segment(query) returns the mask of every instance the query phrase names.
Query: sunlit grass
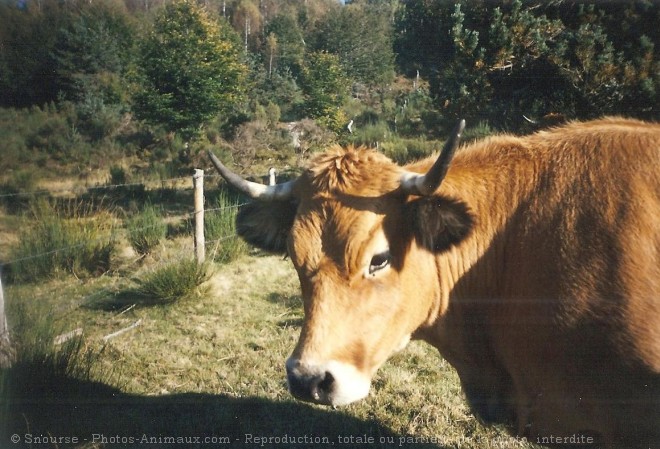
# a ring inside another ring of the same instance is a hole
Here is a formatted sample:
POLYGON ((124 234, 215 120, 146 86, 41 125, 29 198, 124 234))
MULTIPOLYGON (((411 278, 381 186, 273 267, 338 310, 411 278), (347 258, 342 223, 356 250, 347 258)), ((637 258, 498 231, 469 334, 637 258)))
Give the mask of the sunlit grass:
POLYGON ((141 255, 145 255, 151 252, 165 239, 167 232, 167 226, 163 220, 162 212, 156 207, 152 205, 147 205, 144 209, 127 220, 128 238, 130 243, 137 253, 141 255))
MULTIPOLYGON (((21 411, 24 415, 12 420, 21 433, 27 421, 32 431, 85 433, 91 426, 99 432, 126 432, 127 426, 145 432, 166 432, 182 436, 194 431, 206 436, 227 431, 238 447, 251 447, 244 443, 245 434, 263 435, 317 435, 338 443, 338 437, 364 435, 373 438, 373 443, 360 445, 365 448, 526 448, 534 446, 508 436, 500 429, 482 427, 470 413, 464 400, 456 372, 428 345, 416 342, 387 362, 376 375, 369 398, 336 410, 303 404, 292 399, 287 391, 284 362, 296 344, 303 317, 298 280, 290 262, 275 256, 242 256, 233 263, 217 266, 206 284, 208 290, 187 301, 168 302, 156 308, 127 307, 121 310, 106 311, 95 307, 76 307, 66 301, 68 313, 53 312, 63 329, 84 328, 87 345, 99 347, 102 337, 140 320, 140 326, 107 342, 104 350, 95 357, 91 373, 112 373, 104 382, 108 387, 120 387, 123 393, 108 403, 107 393, 92 393, 82 404, 77 418, 50 413, 41 407, 21 411)), ((56 303, 58 299, 49 294, 54 286, 43 285, 30 297, 30 286, 16 286, 9 291, 14 301, 56 303)), ((94 285, 87 285, 84 290, 59 280, 56 289, 68 296, 94 296, 94 285)), ((115 279, 91 280, 90 284, 99 283, 98 289, 120 289, 124 281, 119 277, 115 279)), ((144 267, 134 276, 145 279, 153 267, 144 267)), ((282 444, 270 444, 274 448, 289 447, 282 444)), ((122 447, 141 447, 136 444, 122 447)))
POLYGON ((214 261, 222 263, 228 263, 247 253, 248 247, 246 243, 236 236, 236 218, 240 204, 240 200, 233 197, 225 190, 221 190, 215 203, 205 215, 204 223, 205 225, 205 237, 208 243, 208 253, 214 261))

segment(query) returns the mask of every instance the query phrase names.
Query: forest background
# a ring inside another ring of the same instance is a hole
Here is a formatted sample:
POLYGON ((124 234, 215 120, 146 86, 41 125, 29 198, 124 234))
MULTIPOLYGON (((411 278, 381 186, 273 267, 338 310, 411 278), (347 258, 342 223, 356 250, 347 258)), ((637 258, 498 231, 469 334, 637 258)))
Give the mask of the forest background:
POLYGON ((660 117, 659 3, 654 1, 608 2, 508 0, 499 2, 426 0, 358 0, 344 4, 335 0, 104 0, 0 0, 0 132, 3 137, 0 167, 19 191, 58 166, 58 172, 83 177, 96 170, 109 170, 115 181, 122 182, 134 176, 171 177, 207 162, 198 160, 210 148, 245 171, 261 170, 260 166, 296 167, 312 152, 332 142, 374 145, 399 162, 429 154, 458 118, 467 119, 473 137, 500 131, 520 133, 568 119, 584 119, 613 114, 656 120, 660 117))

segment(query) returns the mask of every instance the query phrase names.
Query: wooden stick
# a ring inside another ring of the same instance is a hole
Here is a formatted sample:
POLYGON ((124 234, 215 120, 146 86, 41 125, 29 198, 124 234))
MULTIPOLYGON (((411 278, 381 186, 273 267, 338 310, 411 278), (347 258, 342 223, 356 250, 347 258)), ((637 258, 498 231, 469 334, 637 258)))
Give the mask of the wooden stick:
POLYGON ((138 321, 127 327, 103 337, 103 341, 106 342, 113 338, 114 338, 131 330, 141 325, 143 319, 139 319, 138 321))
POLYGON ((54 338, 54 345, 60 345, 71 339, 81 335, 83 334, 83 328, 76 328, 76 329, 58 336, 54 338))

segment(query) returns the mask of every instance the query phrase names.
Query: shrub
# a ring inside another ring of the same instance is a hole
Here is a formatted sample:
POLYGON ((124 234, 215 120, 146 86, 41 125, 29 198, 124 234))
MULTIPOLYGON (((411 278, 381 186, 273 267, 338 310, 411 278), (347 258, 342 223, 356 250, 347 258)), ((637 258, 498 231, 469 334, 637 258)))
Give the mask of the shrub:
POLYGON ((36 185, 39 178, 39 175, 32 170, 16 170, 11 177, 10 185, 15 187, 18 191, 23 192, 27 192, 36 190, 36 185))
POLYGON ((7 181, 6 183, 0 185, 0 204, 4 205, 9 213, 18 213, 29 207, 29 201, 30 195, 25 193, 37 190, 37 182, 40 176, 39 172, 34 170, 16 170, 7 181))
POLYGON ((129 219, 127 224, 129 241, 131 245, 137 253, 143 256, 148 254, 166 237, 167 231, 167 227, 159 211, 156 207, 149 205, 141 212, 129 219))
POLYGON ((48 200, 42 199, 34 203, 32 210, 35 224, 22 229, 20 233, 20 242, 13 252, 9 278, 16 281, 35 281, 53 274, 59 269, 78 275, 98 275, 109 270, 115 243, 111 236, 113 226, 111 220, 85 216, 83 209, 74 207, 66 212, 71 218, 65 218, 48 200))
POLYGON ((62 105, 62 111, 53 113, 50 112, 46 114, 42 122, 34 127, 26 137, 26 145, 31 148, 44 152, 54 159, 65 163, 77 161, 86 160, 92 152, 92 148, 78 129, 76 122, 76 118, 70 116, 75 115, 75 109, 73 105, 67 104, 62 105))
POLYGON ((170 161, 160 162, 153 162, 150 166, 147 173, 146 172, 147 179, 160 181, 174 178, 179 175, 179 169, 180 163, 175 160, 170 161))
POLYGON ((384 153, 393 160, 399 164, 403 165, 426 157, 430 155, 435 151, 439 150, 441 146, 437 141, 428 141, 421 139, 395 139, 383 143, 381 147, 384 153))
POLYGON ((275 128, 279 122, 281 117, 281 110, 279 106, 271 101, 269 101, 265 108, 265 111, 269 127, 275 128))
POLYGON ((210 270, 208 264, 200 264, 194 259, 182 259, 172 263, 162 266, 150 272, 142 279, 134 279, 137 285, 133 293, 138 296, 143 304, 151 305, 166 304, 191 297, 199 290, 200 286, 210 278, 210 270))
POLYGON ((216 207, 205 214, 205 237, 208 244, 212 245, 212 257, 215 261, 224 263, 232 261, 236 259, 247 252, 247 246, 245 242, 236 236, 236 218, 239 206, 239 200, 231 197, 228 192, 222 189, 216 203, 216 207))
POLYGON ((295 136, 293 145, 296 152, 303 158, 312 153, 322 150, 336 141, 336 135, 318 125, 316 121, 309 119, 305 119, 291 124, 289 131, 293 138, 295 136))
POLYGON ((350 140, 355 146, 364 145, 368 147, 377 147, 384 141, 391 137, 392 133, 389 128, 386 122, 377 120, 378 121, 368 122, 361 126, 357 126, 353 133, 350 136, 350 140))
POLYGON ((410 75, 416 70, 428 77, 433 102, 447 125, 459 118, 465 118, 470 122, 486 119, 497 129, 520 131, 527 126, 524 117, 541 117, 553 113, 560 113, 569 118, 591 118, 607 114, 616 114, 651 119, 657 118, 660 80, 658 73, 657 30, 658 2, 529 2, 521 0, 506 2, 431 2, 416 0, 403 3, 396 24, 397 29, 395 46, 400 68, 410 75))
POLYGON ((495 132, 491 127, 487 121, 479 121, 476 126, 470 127, 466 127, 462 137, 462 141, 467 142, 469 141, 482 139, 491 135, 495 132))
POLYGON ((127 183, 127 177, 126 172, 123 167, 116 165, 112 165, 109 170, 110 174, 110 185, 121 185, 127 183))

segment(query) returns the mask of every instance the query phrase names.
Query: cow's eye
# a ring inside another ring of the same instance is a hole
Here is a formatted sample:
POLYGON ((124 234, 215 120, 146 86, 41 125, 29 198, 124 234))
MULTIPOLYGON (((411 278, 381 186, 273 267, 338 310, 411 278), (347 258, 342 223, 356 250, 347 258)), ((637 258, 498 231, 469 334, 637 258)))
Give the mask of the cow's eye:
POLYGON ((389 250, 382 253, 373 256, 368 270, 370 275, 372 275, 381 270, 385 268, 390 264, 391 260, 391 255, 389 250))

